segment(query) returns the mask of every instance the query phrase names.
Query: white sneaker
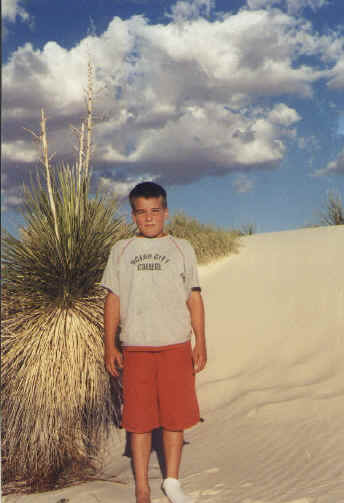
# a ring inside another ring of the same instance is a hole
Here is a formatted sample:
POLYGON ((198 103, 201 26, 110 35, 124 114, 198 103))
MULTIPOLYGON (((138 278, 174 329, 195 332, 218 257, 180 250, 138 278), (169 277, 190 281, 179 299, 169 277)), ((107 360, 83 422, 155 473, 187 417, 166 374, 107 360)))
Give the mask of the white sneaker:
POLYGON ((169 499, 171 503, 193 503, 193 499, 189 496, 184 493, 181 487, 179 480, 172 478, 166 478, 163 483, 162 487, 165 493, 169 499))

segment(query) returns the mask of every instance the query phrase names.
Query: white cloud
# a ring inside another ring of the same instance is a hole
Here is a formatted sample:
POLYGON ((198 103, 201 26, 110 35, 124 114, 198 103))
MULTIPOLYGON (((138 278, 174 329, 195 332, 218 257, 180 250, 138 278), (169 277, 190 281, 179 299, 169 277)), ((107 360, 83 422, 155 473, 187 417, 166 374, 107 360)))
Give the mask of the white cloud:
POLYGON ((342 56, 337 62, 333 69, 331 70, 330 74, 330 78, 328 84, 329 88, 336 89, 341 90, 339 89, 344 89, 344 57, 342 56))
POLYGON ((21 204, 22 204, 23 200, 22 195, 22 189, 16 186, 8 187, 8 178, 6 173, 1 172, 1 212, 5 212, 11 207, 16 207, 21 204))
POLYGON ((317 176, 321 176, 331 174, 344 174, 344 147, 342 150, 334 161, 329 162, 326 168, 315 171, 314 175, 317 176))
POLYGON ((265 9, 270 8, 277 5, 282 8, 286 8, 287 12, 293 15, 297 15, 301 13, 304 9, 309 8, 315 11, 329 4, 329 0, 247 0, 247 6, 251 9, 265 9))
POLYGON ((301 149, 308 150, 306 151, 313 152, 321 148, 321 144, 316 136, 312 135, 313 136, 305 137, 299 137, 297 141, 298 141, 298 147, 301 149))
POLYGON ((128 194, 133 187, 137 184, 146 180, 144 176, 137 177, 137 178, 125 181, 126 182, 114 180, 110 178, 103 177, 99 177, 98 181, 100 189, 105 193, 109 193, 110 195, 114 195, 121 199, 127 198, 128 194))
POLYGON ((34 23, 34 19, 28 12, 23 5, 23 0, 3 0, 1 5, 2 9, 1 10, 3 20, 1 28, 2 28, 2 38, 5 42, 11 31, 10 26, 17 22, 18 18, 22 22, 27 23, 32 30, 34 23))
POLYGON ((15 23, 17 16, 23 21, 30 22, 30 16, 22 4, 23 4, 22 0, 2 0, 2 15, 5 21, 15 23))
POLYGON ((23 22, 28 23, 32 28, 33 24, 33 19, 22 4, 22 0, 2 0, 1 8, 1 12, 3 20, 2 27, 2 38, 5 42, 10 32, 8 25, 16 22, 18 18, 23 22))
POLYGON ((238 193, 245 193, 249 192, 253 189, 254 185, 254 183, 252 179, 251 179, 246 175, 240 174, 242 175, 237 175, 233 182, 233 186, 238 193))
POLYGON ((293 109, 282 103, 280 103, 275 105, 273 109, 269 112, 268 117, 271 122, 279 125, 288 127, 301 119, 300 115, 293 109))
POLYGON ((220 104, 206 104, 201 108, 194 106, 185 109, 179 118, 174 121, 169 121, 160 129, 142 140, 139 149, 130 157, 132 161, 141 161, 146 166, 150 166, 151 172, 156 174, 160 173, 165 177, 174 177, 185 182, 211 174, 220 174, 234 169, 247 168, 256 168, 260 166, 275 166, 283 157, 285 147, 282 140, 283 134, 280 129, 268 119, 268 113, 256 115, 248 111, 244 113, 234 113, 225 109, 220 104))
POLYGON ((296 15, 306 8, 310 8, 314 11, 315 11, 329 4, 329 0, 286 0, 287 8, 289 13, 296 15))
POLYGON ((69 124, 77 125, 84 112, 83 93, 87 79, 87 54, 91 54, 96 66, 96 87, 105 89, 97 96, 95 104, 97 110, 108 118, 95 126, 94 169, 105 179, 117 179, 125 184, 137 179, 143 174, 161 179, 164 183, 183 183, 203 177, 243 170, 277 167, 285 154, 287 142, 295 136, 294 126, 300 119, 299 113, 283 102, 282 96, 312 97, 312 85, 320 79, 329 79, 333 86, 338 59, 344 52, 336 34, 321 36, 313 31, 311 25, 300 17, 294 17, 279 10, 241 10, 236 14, 219 17, 214 21, 199 16, 210 13, 214 3, 209 0, 195 0, 191 2, 178 2, 172 10, 173 21, 166 25, 152 24, 139 15, 123 21, 115 17, 101 36, 88 36, 69 51, 54 42, 49 42, 40 50, 36 50, 29 44, 20 47, 3 67, 3 84, 6 156, 12 181, 24 172, 19 170, 32 161, 32 143, 30 135, 23 130, 23 126, 34 129, 39 125, 40 107, 46 110, 50 152, 57 152, 57 158, 66 159, 73 155, 73 139, 68 130, 69 124), (302 56, 313 56, 315 63, 299 62, 302 56), (261 97, 267 97, 272 105, 261 107, 261 97), (188 21, 180 27, 181 18, 188 21))
MULTIPOLYGON (((267 7, 267 0, 247 0, 247 6, 251 9, 262 9, 267 7)), ((268 6, 271 7, 276 4, 280 4, 281 2, 281 0, 270 0, 268 6)))
POLYGON ((36 162, 39 158, 39 153, 38 148, 34 148, 32 142, 27 142, 23 140, 19 139, 8 143, 4 142, 2 145, 2 156, 10 158, 14 162, 27 162, 31 163, 36 162))
POLYGON ((171 10, 171 14, 165 14, 168 18, 172 19, 172 21, 179 25, 187 21, 195 20, 203 16, 209 16, 212 10, 215 6, 215 0, 178 0, 176 4, 172 6, 171 10))

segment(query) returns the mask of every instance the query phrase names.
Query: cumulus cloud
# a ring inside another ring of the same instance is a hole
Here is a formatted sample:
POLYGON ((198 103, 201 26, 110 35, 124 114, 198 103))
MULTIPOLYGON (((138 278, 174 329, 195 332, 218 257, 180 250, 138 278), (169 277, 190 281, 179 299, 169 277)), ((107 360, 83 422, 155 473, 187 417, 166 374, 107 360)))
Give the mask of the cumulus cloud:
POLYGON ((321 176, 331 174, 343 174, 344 176, 344 147, 341 152, 340 152, 335 160, 328 163, 326 167, 327 168, 316 170, 314 174, 316 176, 321 176))
POLYGON ((238 193, 246 193, 252 190, 254 186, 254 184, 253 180, 248 177, 249 176, 241 174, 236 176, 233 182, 233 186, 238 193))
POLYGON ((125 181, 114 180, 110 178, 103 177, 99 177, 98 181, 100 190, 111 195, 114 195, 120 200, 127 198, 128 194, 137 184, 146 180, 146 176, 139 176, 139 177, 125 181))
POLYGON ((333 68, 330 73, 330 78, 328 84, 329 88, 340 90, 344 88, 344 59, 343 54, 338 60, 333 68))
POLYGON ((293 109, 282 103, 280 103, 275 105, 273 109, 269 112, 268 117, 273 123, 288 127, 301 119, 300 115, 293 109))
MULTIPOLYGON (((256 10, 242 9, 235 14, 217 16, 214 21, 207 17, 214 7, 213 0, 195 0, 188 2, 179 0, 172 9, 169 24, 153 24, 139 15, 125 20, 115 17, 102 35, 85 37, 79 44, 68 50, 53 42, 48 42, 40 51, 28 43, 16 50, 3 68, 3 104, 5 156, 10 184, 26 174, 26 166, 33 161, 32 139, 22 126, 33 129, 39 125, 40 107, 46 109, 50 152, 56 152, 59 159, 70 159, 73 155, 73 139, 68 131, 69 124, 77 125, 84 112, 83 93, 87 79, 87 54, 91 54, 96 66, 96 89, 103 89, 96 97, 95 108, 106 119, 97 123, 95 130, 94 172, 96 177, 130 183, 144 175, 167 184, 187 183, 208 176, 219 176, 233 171, 276 168, 284 157, 288 142, 295 136, 295 126, 301 117, 297 110, 284 103, 282 97, 295 95, 302 99, 312 98, 313 85, 321 79, 328 79, 329 85, 341 87, 340 81, 335 81, 338 62, 344 50, 335 33, 319 36, 303 18, 290 15, 278 9, 256 10), (266 97, 270 105, 260 105, 266 97), (303 56, 312 56, 307 64, 303 56)), ((259 5, 259 0, 250 0, 250 5, 259 5)))

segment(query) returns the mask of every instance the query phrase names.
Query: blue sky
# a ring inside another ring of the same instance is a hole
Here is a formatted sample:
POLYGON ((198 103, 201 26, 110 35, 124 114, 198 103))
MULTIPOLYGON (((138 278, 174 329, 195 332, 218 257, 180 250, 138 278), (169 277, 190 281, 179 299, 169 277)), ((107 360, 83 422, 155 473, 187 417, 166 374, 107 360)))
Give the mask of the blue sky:
POLYGON ((139 180, 154 179, 168 190, 170 213, 180 210, 205 222, 228 228, 254 223, 258 232, 286 230, 316 222, 329 191, 337 191, 344 201, 344 35, 343 31, 344 5, 341 0, 178 0, 82 0, 51 2, 47 0, 3 0, 3 88, 2 197, 3 223, 13 233, 20 224, 21 188, 32 168, 38 165, 38 152, 24 126, 38 131, 40 110, 43 106, 47 114, 50 151, 57 153, 55 159, 73 160, 73 141, 68 125, 77 125, 84 112, 83 91, 86 85, 88 53, 94 63, 97 90, 96 111, 100 118, 95 129, 95 148, 93 156, 93 181, 123 198, 122 212, 128 212, 125 195, 139 180))

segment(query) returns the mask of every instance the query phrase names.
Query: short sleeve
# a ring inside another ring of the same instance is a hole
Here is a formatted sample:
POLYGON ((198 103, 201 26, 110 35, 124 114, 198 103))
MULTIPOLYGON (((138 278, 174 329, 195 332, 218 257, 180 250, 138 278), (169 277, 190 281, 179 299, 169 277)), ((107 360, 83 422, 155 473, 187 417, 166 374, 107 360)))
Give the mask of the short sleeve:
POLYGON ((105 268, 103 274, 101 281, 101 286, 102 286, 109 290, 113 293, 119 296, 119 275, 118 252, 118 247, 116 243, 112 248, 110 252, 108 260, 105 268))
POLYGON ((193 248, 189 242, 185 240, 185 255, 186 277, 186 285, 190 296, 191 291, 201 291, 198 272, 197 260, 195 252, 193 248))

